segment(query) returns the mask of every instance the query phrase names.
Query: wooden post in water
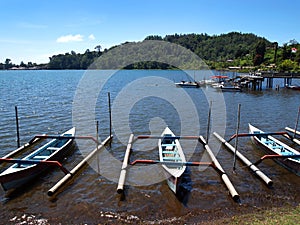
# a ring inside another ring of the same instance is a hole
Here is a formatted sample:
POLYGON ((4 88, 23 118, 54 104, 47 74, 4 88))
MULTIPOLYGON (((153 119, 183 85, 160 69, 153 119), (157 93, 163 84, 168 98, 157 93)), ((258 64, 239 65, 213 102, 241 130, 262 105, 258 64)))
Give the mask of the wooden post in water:
POLYGON ((111 109, 111 105, 110 92, 108 92, 108 100, 109 114, 109 130, 110 132, 109 134, 111 137, 112 133, 112 122, 111 109))
POLYGON ((240 122, 240 114, 241 104, 238 104, 238 108, 237 121, 236 133, 235 148, 234 156, 233 167, 233 171, 235 171, 236 167, 235 169, 236 163, 236 154, 238 143, 238 137, 240 122))
POLYGON ((299 120, 300 112, 300 107, 299 105, 297 117, 295 127, 294 131, 295 130, 293 137, 295 140, 296 135, 297 131, 296 133, 297 129, 299 120))
POLYGON ((17 146, 19 149, 20 145, 20 138, 19 129, 18 114, 18 109, 16 105, 15 107, 15 113, 16 123, 17 137, 17 146))
POLYGON ((236 191, 233 185, 229 179, 227 175, 222 167, 214 155, 212 151, 208 145, 205 140, 201 135, 199 138, 199 140, 204 146, 206 150, 212 161, 216 167, 222 174, 221 173, 221 178, 228 189, 232 197, 235 201, 239 200, 239 195, 236 191))
POLYGON ((127 166, 128 166, 129 158, 133 141, 134 137, 134 136, 132 133, 129 138, 128 144, 127 147, 124 158, 120 174, 117 190, 117 193, 122 194, 123 192, 124 187, 126 178, 127 166))
POLYGON ((96 142, 97 156, 97 162, 98 174, 100 174, 100 170, 99 157, 98 151, 99 149, 99 144, 98 146, 99 140, 99 122, 97 119, 96 124, 96 136, 97 144, 96 142))
POLYGON ((238 158, 247 166, 260 178, 265 182, 267 186, 271 186, 273 185, 273 181, 269 178, 260 170, 244 156, 231 145, 224 139, 218 134, 215 131, 214 133, 215 137, 221 141, 228 149, 232 151, 232 153, 235 153, 238 158))
POLYGON ((209 109, 208 118, 207 128, 206 139, 206 143, 208 143, 210 129, 210 125, 211 115, 212 101, 210 101, 209 109))

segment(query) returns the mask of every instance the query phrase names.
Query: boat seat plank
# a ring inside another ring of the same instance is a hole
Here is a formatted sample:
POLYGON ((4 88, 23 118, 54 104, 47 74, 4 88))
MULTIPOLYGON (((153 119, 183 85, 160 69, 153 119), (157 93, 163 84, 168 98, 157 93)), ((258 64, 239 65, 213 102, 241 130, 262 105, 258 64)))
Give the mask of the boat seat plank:
POLYGON ((48 147, 47 150, 51 150, 54 151, 61 149, 57 147, 48 147))
POLYGON ((34 156, 33 159, 43 160, 47 158, 47 156, 34 156))
POLYGON ((175 160, 182 161, 180 157, 173 157, 167 156, 169 157, 163 157, 164 160, 175 160))
POLYGON ((162 151, 163 154, 177 154, 177 152, 175 151, 162 151))
POLYGON ((175 144, 177 143, 174 143, 170 144, 162 144, 162 147, 172 146, 172 147, 177 145, 175 144))

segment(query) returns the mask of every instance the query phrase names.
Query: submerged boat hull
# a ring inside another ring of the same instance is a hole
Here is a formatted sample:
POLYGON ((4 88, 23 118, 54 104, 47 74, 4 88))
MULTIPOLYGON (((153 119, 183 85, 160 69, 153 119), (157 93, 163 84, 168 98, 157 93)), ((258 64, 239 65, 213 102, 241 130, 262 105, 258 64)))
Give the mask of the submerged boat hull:
MULTIPOLYGON (((31 165, 19 163, 16 163, 4 171, 0 175, 0 181, 2 188, 6 191, 12 189, 18 188, 24 185, 38 176, 42 173, 49 168, 49 165, 42 163, 33 164, 31 165)), ((29 155, 23 158, 22 160, 50 161, 59 161, 66 155, 67 155, 73 144, 73 139, 54 139, 38 149, 29 155), (49 151, 49 155, 44 155, 47 150, 49 151), (53 147, 55 146, 61 146, 59 147, 53 147)), ((73 128, 61 135, 75 136, 75 128, 73 128)))
MULTIPOLYGON (((253 136, 252 138, 253 142, 259 146, 266 154, 271 155, 300 155, 300 153, 296 150, 292 148, 275 138, 269 135, 259 137, 253 136)), ((285 168, 299 176, 300 176, 300 158, 275 158, 274 160, 280 165, 285 168)), ((264 132, 255 127, 250 124, 249 125, 249 133, 264 133, 264 132)))

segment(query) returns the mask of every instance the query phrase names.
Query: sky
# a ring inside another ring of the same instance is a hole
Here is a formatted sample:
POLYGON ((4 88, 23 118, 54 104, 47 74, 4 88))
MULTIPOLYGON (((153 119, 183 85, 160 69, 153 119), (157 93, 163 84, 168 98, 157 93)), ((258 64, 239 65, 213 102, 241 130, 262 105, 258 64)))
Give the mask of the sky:
POLYGON ((0 0, 0 62, 4 63, 7 58, 16 64, 32 62, 37 63, 48 63, 51 56, 70 52, 83 53, 88 49, 92 51, 98 44, 104 49, 129 41, 141 41, 149 35, 159 35, 163 37, 171 34, 206 33, 210 35, 219 35, 231 32, 252 33, 266 38, 270 41, 276 41, 281 45, 294 39, 300 42, 300 0, 183 0, 58 0, 0 0))

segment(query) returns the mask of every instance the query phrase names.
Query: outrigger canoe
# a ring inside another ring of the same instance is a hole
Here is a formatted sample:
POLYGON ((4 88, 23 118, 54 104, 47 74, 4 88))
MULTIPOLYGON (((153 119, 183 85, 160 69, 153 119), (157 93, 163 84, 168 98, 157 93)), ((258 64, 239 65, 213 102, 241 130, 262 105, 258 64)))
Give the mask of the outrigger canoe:
POLYGON ((181 177, 184 172, 186 168, 185 164, 186 160, 181 146, 178 139, 176 139, 174 134, 167 126, 161 135, 161 137, 158 141, 159 154, 159 158, 161 162, 167 178, 168 185, 172 191, 176 194, 177 191, 181 180, 181 177), (173 165, 169 162, 176 162, 173 165), (168 162, 169 163, 165 164, 162 162, 168 162), (182 164, 179 163, 184 163, 182 164))
MULTIPOLYGON (((296 155, 300 155, 298 151, 294 149, 282 142, 272 136, 267 134, 265 135, 260 135, 260 134, 264 134, 264 132, 250 124, 249 125, 249 133, 252 134, 257 134, 259 135, 253 136, 252 135, 252 140, 257 144, 261 146, 265 152, 269 155, 290 156, 296 155)), ((275 158, 274 156, 274 159, 277 163, 296 174, 300 177, 300 157, 284 158, 275 158)))
POLYGON ((60 135, 65 138, 57 138, 52 140, 25 157, 21 159, 19 163, 15 163, 0 174, 0 182, 4 190, 14 189, 20 187, 31 180, 35 178, 43 172, 50 166, 45 163, 37 163, 40 161, 60 161, 68 152, 71 146, 74 139, 75 133, 75 126, 73 128, 60 135), (29 162, 31 163, 26 163, 26 161, 29 162), (24 161, 24 163, 21 162, 24 161))

